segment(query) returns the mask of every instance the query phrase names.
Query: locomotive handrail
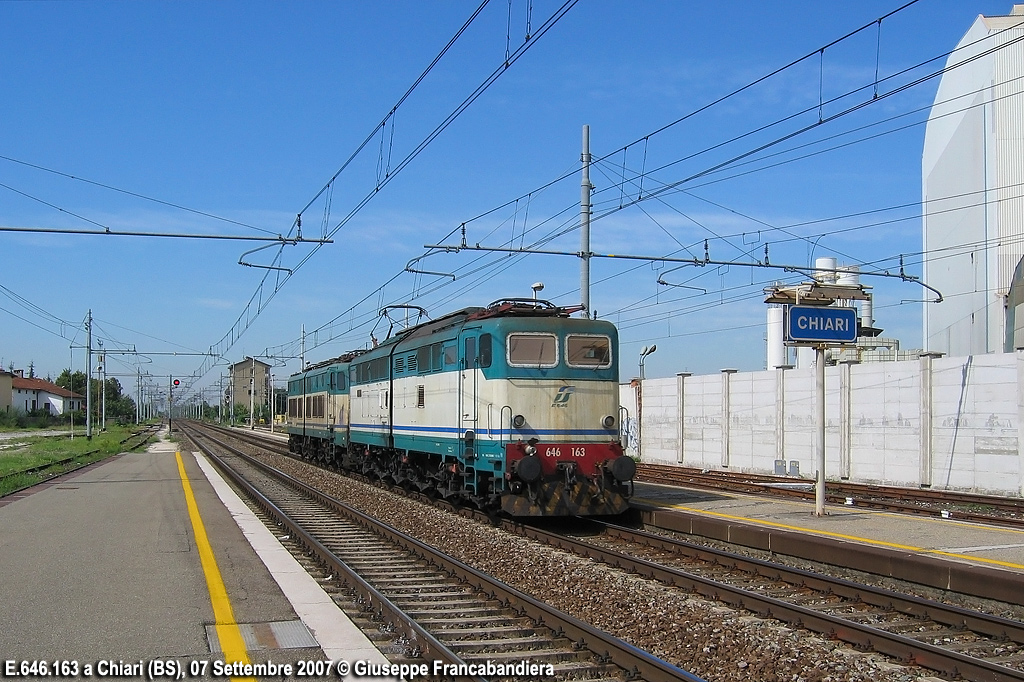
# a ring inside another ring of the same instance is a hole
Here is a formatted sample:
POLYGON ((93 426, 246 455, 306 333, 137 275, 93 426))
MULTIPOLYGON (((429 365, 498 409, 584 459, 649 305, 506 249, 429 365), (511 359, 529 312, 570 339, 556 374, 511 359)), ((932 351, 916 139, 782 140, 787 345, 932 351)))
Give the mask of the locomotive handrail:
POLYGON ((629 411, 627 407, 620 405, 619 408, 619 442, 624 450, 627 446, 625 439, 628 434, 626 427, 629 417, 629 411), (623 414, 625 414, 625 418, 623 418, 623 414))
POLYGON ((499 445, 505 445, 504 434, 505 434, 503 418, 506 409, 508 410, 509 418, 509 442, 511 442, 513 412, 512 407, 508 405, 504 405, 499 412, 499 445))

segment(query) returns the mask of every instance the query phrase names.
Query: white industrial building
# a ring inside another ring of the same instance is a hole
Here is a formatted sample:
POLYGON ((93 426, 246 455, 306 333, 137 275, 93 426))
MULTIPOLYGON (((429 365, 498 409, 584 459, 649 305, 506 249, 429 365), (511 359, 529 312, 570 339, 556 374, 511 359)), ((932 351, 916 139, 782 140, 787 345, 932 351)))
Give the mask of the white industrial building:
POLYGON ((1024 344, 1024 307, 1018 316, 1015 309, 1024 296, 1010 289, 1024 250, 1024 96, 1024 13, 1024 5, 1015 5, 1008 16, 979 16, 948 59, 927 125, 922 156, 924 281, 941 291, 945 300, 940 304, 924 304, 924 348, 954 356, 1007 352, 1024 344))

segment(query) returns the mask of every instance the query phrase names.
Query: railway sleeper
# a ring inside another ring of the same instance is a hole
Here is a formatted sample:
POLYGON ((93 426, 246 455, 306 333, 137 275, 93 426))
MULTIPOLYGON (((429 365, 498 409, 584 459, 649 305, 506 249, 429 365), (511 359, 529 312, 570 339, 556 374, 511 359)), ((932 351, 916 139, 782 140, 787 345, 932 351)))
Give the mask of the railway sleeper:
POLYGON ((410 572, 421 571, 426 567, 419 562, 412 561, 404 562, 401 561, 389 562, 384 567, 373 561, 354 560, 345 562, 354 569, 358 569, 361 575, 365 577, 374 576, 382 576, 386 577, 401 572, 412 573, 410 572))
POLYGON ((509 625, 489 627, 482 633, 480 627, 454 628, 448 628, 436 634, 441 639, 447 641, 448 638, 455 638, 463 636, 471 636, 478 637, 482 634, 495 638, 503 635, 514 636, 537 636, 538 630, 531 622, 529 625, 509 625))
POLYGON ((493 630, 492 624, 496 625, 500 623, 501 627, 516 626, 535 628, 536 626, 533 620, 527 617, 514 617, 506 616, 496 618, 492 616, 466 616, 464 617, 459 617, 457 621, 453 621, 445 618, 425 618, 418 621, 421 625, 428 626, 448 625, 454 623, 458 625, 462 625, 477 624, 478 627, 489 626, 487 630, 493 630))
POLYGON ((416 584, 429 585, 435 584, 438 580, 437 576, 423 575, 393 576, 389 570, 383 574, 384 579, 376 579, 371 581, 373 585, 382 591, 386 588, 387 592, 397 589, 401 586, 407 586, 416 584))
MULTIPOLYGON (((574 649, 571 642, 564 640, 566 648, 552 648, 558 640, 553 641, 549 640, 543 648, 538 648, 507 650, 503 649, 486 652, 483 656, 466 655, 465 659, 490 660, 496 663, 505 662, 517 662, 523 659, 526 653, 533 663, 569 664, 583 665, 588 668, 595 665, 590 657, 590 652, 581 652, 574 649)), ((499 641, 495 641, 496 646, 499 641)))
POLYGON ((389 598, 396 602, 438 603, 449 604, 472 604, 489 603, 496 600, 492 598, 482 597, 481 594, 462 591, 440 592, 417 589, 393 593, 389 598))
POLYGON ((966 636, 972 636, 981 641, 991 641, 978 636, 964 628, 948 627, 932 622, 900 621, 892 624, 888 623, 884 624, 886 630, 898 633, 914 639, 940 638, 949 636, 957 639, 961 639, 966 636))
POLYGON ((466 592, 461 584, 451 584, 410 585, 399 588, 389 593, 389 599, 455 599, 470 598, 480 601, 480 595, 475 592, 466 592))
POLYGON ((988 662, 1009 667, 1014 667, 1024 663, 1024 652, 1011 655, 984 659, 988 662))
MULTIPOLYGON (((384 547, 362 547, 357 545, 350 548, 342 547, 335 547, 337 555, 346 560, 358 560, 362 558, 373 559, 387 557, 393 557, 395 553, 394 550, 384 547)), ((356 537, 357 542, 361 539, 356 537)), ((367 540, 360 540, 366 542, 367 540)))
MULTIPOLYGON (((496 645, 504 648, 515 648, 516 651, 533 650, 532 647, 549 644, 550 640, 542 636, 493 639, 479 639, 445 640, 445 645, 454 650, 470 653, 484 653, 493 650, 496 645)), ((570 642, 566 640, 562 642, 555 642, 559 646, 571 646, 570 642)))
POLYGON ((499 604, 494 604, 490 606, 483 606, 466 609, 462 609, 457 613, 436 608, 416 608, 402 609, 408 615, 417 619, 421 616, 433 616, 437 614, 446 616, 448 620, 461 621, 465 618, 476 616, 481 617, 496 618, 501 616, 505 613, 504 607, 499 604))
POLYGON ((946 642, 942 644, 943 648, 972 655, 970 652, 985 651, 987 656, 992 653, 1001 653, 1000 649, 1005 650, 1007 647, 1005 642, 999 642, 979 637, 972 639, 968 639, 966 633, 962 636, 958 637, 956 641, 946 642))

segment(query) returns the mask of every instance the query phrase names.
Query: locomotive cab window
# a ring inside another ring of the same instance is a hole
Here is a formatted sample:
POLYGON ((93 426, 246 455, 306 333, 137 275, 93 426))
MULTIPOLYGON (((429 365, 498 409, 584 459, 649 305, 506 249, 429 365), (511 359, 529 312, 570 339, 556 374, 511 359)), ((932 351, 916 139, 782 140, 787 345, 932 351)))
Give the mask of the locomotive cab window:
POLYGON ((611 340, 608 336, 588 335, 568 335, 566 341, 566 362, 571 367, 598 368, 607 368, 611 366, 611 340))
POLYGON ((488 333, 480 335, 479 344, 479 366, 482 368, 487 368, 491 366, 492 360, 492 336, 488 333))
POLYGON ((513 333, 508 336, 507 358, 510 366, 546 368, 555 367, 558 363, 558 356, 557 339, 553 334, 535 333, 513 333))

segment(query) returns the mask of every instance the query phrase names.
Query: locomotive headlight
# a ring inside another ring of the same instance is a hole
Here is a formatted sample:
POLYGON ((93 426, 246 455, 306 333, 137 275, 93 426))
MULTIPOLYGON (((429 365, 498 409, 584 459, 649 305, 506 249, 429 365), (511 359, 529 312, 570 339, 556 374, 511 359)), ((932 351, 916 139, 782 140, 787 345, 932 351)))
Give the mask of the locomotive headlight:
POLYGON ((513 417, 512 422, 513 426, 517 429, 521 428, 525 425, 526 421, 524 416, 520 414, 513 417))
POLYGON ((601 425, 606 429, 611 429, 615 426, 616 420, 613 415, 608 415, 603 417, 601 421, 601 425))

